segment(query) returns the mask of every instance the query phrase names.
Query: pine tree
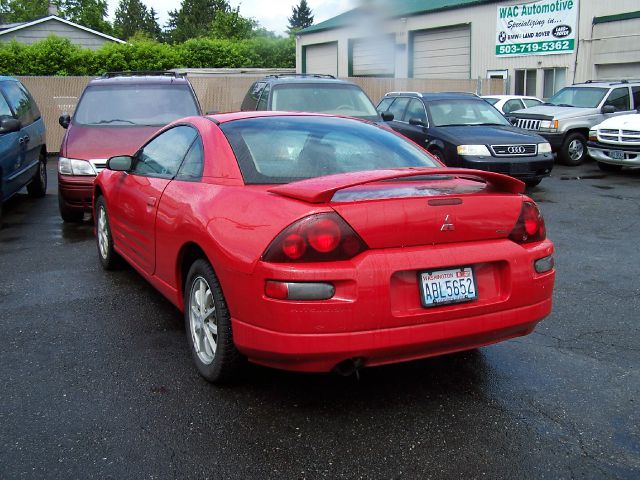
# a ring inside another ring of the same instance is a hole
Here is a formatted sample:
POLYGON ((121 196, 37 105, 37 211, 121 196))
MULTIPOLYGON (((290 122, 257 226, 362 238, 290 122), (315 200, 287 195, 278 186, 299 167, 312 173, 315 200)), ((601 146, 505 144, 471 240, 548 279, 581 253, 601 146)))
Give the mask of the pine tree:
POLYGON ((138 32, 143 32, 148 33, 148 18, 149 14, 145 5, 139 0, 121 0, 115 12, 113 25, 115 34, 122 39, 128 39, 138 32))
POLYGON ((163 33, 159 24, 158 17, 157 13, 153 7, 151 7, 148 12, 146 20, 146 26, 145 31, 150 34, 152 38, 159 41, 162 39, 163 33))
POLYGON ((188 39, 193 38, 206 36, 211 33, 211 26, 215 18, 217 12, 229 12, 231 8, 227 0, 182 0, 182 2, 180 10, 174 10, 169 12, 169 20, 167 24, 167 28, 170 37, 173 42, 182 42, 188 39))
POLYGON ((61 0, 59 8, 63 17, 73 22, 104 33, 112 33, 112 28, 110 23, 106 20, 107 14, 107 0, 61 0))
POLYGON ((0 0, 0 15, 1 23, 20 22, 30 21, 47 16, 48 8, 48 0, 0 0))
POLYGON ((292 16, 288 18, 289 24, 288 30, 290 34, 292 34, 300 30, 312 25, 314 18, 312 14, 312 10, 308 6, 306 0, 300 0, 299 5, 292 8, 292 16))

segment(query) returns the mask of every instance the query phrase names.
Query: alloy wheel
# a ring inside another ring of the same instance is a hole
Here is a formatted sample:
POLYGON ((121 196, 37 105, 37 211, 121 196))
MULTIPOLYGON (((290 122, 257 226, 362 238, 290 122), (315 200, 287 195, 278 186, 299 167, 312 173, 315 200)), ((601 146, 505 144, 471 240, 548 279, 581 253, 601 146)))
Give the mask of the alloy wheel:
POLYGON ((216 309, 210 285, 202 276, 198 276, 193 281, 189 297, 189 321, 193 344, 194 349, 200 361, 204 364, 208 365, 212 363, 216 353, 218 336, 217 327, 216 309))

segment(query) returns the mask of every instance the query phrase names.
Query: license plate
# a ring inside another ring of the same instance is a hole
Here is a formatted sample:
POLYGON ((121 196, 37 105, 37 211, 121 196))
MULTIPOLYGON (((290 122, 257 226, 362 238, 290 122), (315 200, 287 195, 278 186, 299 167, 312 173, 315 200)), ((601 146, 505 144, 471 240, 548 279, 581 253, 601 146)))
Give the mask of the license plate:
POLYGON ((609 155, 612 159, 619 160, 624 160, 625 158, 624 152, 622 151, 611 151, 610 150, 609 155))
POLYGON ((461 267, 457 268, 419 272, 419 278, 420 294, 423 307, 430 307, 448 304, 471 301, 477 299, 477 294, 474 271, 472 267, 461 267))
POLYGON ((510 165, 509 169, 510 173, 515 174, 522 174, 527 173, 531 170, 528 163, 515 163, 510 165))

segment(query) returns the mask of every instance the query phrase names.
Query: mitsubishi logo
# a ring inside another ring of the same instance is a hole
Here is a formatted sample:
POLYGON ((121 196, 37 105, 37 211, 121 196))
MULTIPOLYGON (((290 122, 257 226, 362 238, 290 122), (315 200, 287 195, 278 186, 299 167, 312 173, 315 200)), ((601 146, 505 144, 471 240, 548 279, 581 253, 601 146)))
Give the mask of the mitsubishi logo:
POLYGON ((441 227, 440 231, 451 231, 455 230, 455 227, 453 223, 451 223, 449 214, 448 213, 445 217, 444 222, 441 227))

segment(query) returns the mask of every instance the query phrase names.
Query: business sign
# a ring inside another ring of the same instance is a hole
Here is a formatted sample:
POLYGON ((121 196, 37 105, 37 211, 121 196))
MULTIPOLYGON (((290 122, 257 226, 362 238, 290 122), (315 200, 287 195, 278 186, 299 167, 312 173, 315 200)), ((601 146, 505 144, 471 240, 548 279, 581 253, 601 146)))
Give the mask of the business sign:
POLYGON ((571 53, 575 50, 577 19, 578 0, 544 0, 519 5, 497 6, 496 56, 515 56, 561 54, 571 53))

